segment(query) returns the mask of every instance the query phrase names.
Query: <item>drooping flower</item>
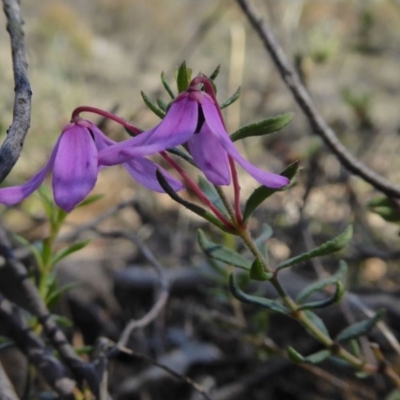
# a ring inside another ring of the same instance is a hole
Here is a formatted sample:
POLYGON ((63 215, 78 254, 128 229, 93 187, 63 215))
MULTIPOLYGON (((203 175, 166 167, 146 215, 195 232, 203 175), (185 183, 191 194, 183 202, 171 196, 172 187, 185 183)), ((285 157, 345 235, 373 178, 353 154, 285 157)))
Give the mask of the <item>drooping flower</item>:
MULTIPOLYGON (((226 130, 218 104, 215 99, 214 93, 209 94, 201 90, 198 83, 207 83, 206 78, 201 78, 200 82, 196 77, 187 90, 179 95, 173 102, 163 120, 152 130, 147 132, 148 136, 141 138, 140 146, 133 146, 135 138, 108 148, 99 154, 99 163, 105 165, 112 165, 128 161, 133 156, 142 156, 187 142, 189 150, 195 162, 210 182, 216 185, 229 185, 231 181, 229 156, 261 184, 271 188, 280 188, 290 183, 288 178, 259 169, 242 157, 232 142, 226 130)), ((209 90, 212 85, 208 85, 209 90)))
MULTIPOLYGON (((53 168, 53 185, 54 199, 57 205, 68 212, 84 199, 93 188, 96 182, 99 169, 98 152, 109 146, 115 145, 115 142, 106 137, 93 123, 82 119, 78 119, 65 126, 56 144, 46 165, 27 182, 19 186, 0 188, 0 204, 13 205, 20 202, 31 194, 41 185, 49 171, 53 168)), ((181 190, 184 186, 155 163, 142 157, 133 157, 124 166, 132 177, 140 183, 150 189, 155 191, 164 192, 156 178, 155 171, 160 169, 170 185, 176 190, 181 190)))

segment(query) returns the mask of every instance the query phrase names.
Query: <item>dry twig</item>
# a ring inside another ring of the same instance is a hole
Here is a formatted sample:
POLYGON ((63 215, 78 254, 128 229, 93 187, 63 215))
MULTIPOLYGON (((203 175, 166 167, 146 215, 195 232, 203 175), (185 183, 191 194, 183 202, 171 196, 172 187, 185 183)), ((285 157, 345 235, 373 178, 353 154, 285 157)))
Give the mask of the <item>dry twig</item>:
POLYGON ((159 281, 159 295, 157 300, 149 311, 141 318, 137 320, 131 320, 125 328, 118 341, 118 346, 126 346, 130 336, 134 330, 145 327, 151 323, 158 316, 165 306, 169 297, 169 283, 166 275, 164 271, 164 267, 156 258, 150 250, 141 240, 137 235, 131 232, 119 231, 104 232, 97 230, 96 231, 102 236, 117 238, 123 237, 135 243, 149 263, 154 267, 158 275, 159 281))
POLYGON ((27 72, 27 62, 25 53, 24 34, 22 27, 23 21, 20 10, 20 2, 15 0, 3 0, 3 7, 7 20, 7 30, 10 34, 15 88, 15 95, 13 115, 13 120, 11 125, 7 132, 7 137, 2 145, 0 149, 0 182, 4 180, 11 170, 17 161, 21 153, 26 135, 30 126, 31 114, 31 98, 32 94, 27 72))
POLYGON ((396 198, 400 198, 400 187, 394 185, 378 174, 370 169, 351 154, 339 140, 336 134, 330 127, 317 108, 294 68, 266 22, 262 18, 256 9, 251 5, 249 0, 237 0, 244 13, 255 30, 258 34, 286 84, 291 91, 296 101, 307 117, 315 133, 321 137, 332 152, 336 155, 339 160, 349 171, 365 180, 378 190, 389 196, 396 198))

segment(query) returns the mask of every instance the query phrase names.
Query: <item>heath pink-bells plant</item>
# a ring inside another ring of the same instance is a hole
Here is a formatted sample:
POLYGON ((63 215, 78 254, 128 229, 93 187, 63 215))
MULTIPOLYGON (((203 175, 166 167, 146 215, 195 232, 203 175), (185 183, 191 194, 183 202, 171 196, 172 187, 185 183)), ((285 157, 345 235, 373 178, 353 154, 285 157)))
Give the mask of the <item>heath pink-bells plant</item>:
MULTIPOLYGON (((0 203, 7 205, 13 205, 20 202, 31 194, 41 185, 49 171, 53 168, 53 185, 54 199, 57 205, 66 211, 69 212, 86 197, 93 188, 96 182, 99 169, 98 156, 99 152, 110 146, 115 145, 115 142, 106 137, 92 122, 74 116, 71 123, 65 126, 56 144, 46 165, 27 182, 19 186, 0 188, 0 203)), ((156 170, 160 169, 170 185, 177 191, 182 189, 183 185, 160 167, 151 161, 139 156, 130 158, 124 165, 129 174, 136 180, 147 188, 160 192, 164 191, 158 182, 155 174, 156 170)))
POLYGON ((230 139, 225 127, 223 119, 210 81, 204 77, 198 77, 193 79, 188 89, 180 94, 172 103, 164 119, 152 130, 147 138, 140 138, 140 146, 134 147, 139 137, 128 140, 106 149, 99 154, 99 164, 104 165, 113 165, 125 162, 135 155, 146 155, 187 142, 189 150, 195 162, 210 182, 216 185, 227 185, 231 184, 229 156, 261 184, 274 189, 285 186, 290 183, 286 177, 260 170, 242 157, 230 139), (205 85, 207 93, 200 89, 201 84, 205 85))

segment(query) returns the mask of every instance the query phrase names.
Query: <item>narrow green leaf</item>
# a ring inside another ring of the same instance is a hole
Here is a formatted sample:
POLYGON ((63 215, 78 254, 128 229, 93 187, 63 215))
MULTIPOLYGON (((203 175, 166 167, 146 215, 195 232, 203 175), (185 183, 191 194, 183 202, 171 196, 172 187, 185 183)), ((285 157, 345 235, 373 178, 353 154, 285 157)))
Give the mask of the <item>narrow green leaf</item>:
POLYGON ((89 196, 84 200, 76 206, 76 208, 81 207, 83 207, 96 202, 103 198, 105 196, 102 194, 95 194, 97 195, 93 195, 89 196))
POLYGON ((344 261, 340 261, 339 269, 335 274, 327 278, 313 283, 308 286, 301 291, 297 297, 297 303, 301 303, 313 293, 321 290, 327 286, 336 284, 338 282, 346 275, 347 271, 347 265, 344 261))
POLYGON ((183 159, 192 165, 198 168, 194 162, 192 157, 190 155, 185 149, 171 148, 172 149, 168 149, 167 152, 175 155, 182 158, 183 159))
POLYGON ((142 90, 141 93, 143 100, 150 110, 160 118, 162 119, 164 118, 166 113, 162 110, 155 104, 149 98, 142 90))
POLYGON ((206 196, 223 214, 229 218, 229 214, 218 193, 214 186, 207 180, 204 177, 200 176, 199 179, 199 186, 202 191, 206 196))
POLYGON ((315 257, 324 256, 338 251, 344 248, 348 243, 351 239, 353 234, 353 229, 350 224, 342 233, 333 239, 314 249, 309 252, 305 253, 285 261, 281 263, 277 266, 277 271, 291 266, 297 264, 304 262, 315 257))
POLYGON ((48 308, 48 309, 52 309, 54 306, 58 304, 62 296, 68 291, 79 285, 79 283, 78 282, 75 282, 68 284, 54 290, 49 293, 46 299, 46 304, 48 308))
POLYGON ((276 132, 282 129, 290 123, 294 117, 294 113, 285 113, 262 121, 245 126, 233 133, 230 137, 233 142, 239 140, 249 137, 258 136, 262 136, 276 132))
POLYGON ((262 232, 259 237, 258 236, 255 240, 256 247, 257 246, 265 258, 265 259, 268 265, 269 262, 269 256, 266 241, 272 236, 273 232, 272 228, 268 225, 267 224, 263 224, 262 228, 262 232))
POLYGON ((326 349, 317 352, 304 358, 304 361, 311 364, 316 364, 320 363, 324 361, 331 356, 331 351, 326 349))
POLYGON ((77 355, 85 355, 90 354, 92 353, 94 349, 93 346, 87 345, 85 345, 74 349, 77 355))
POLYGON ((305 362, 305 358, 292 347, 290 345, 287 349, 287 353, 289 358, 292 362, 296 364, 305 362))
POLYGON ((235 102, 236 101, 237 101, 240 96, 241 87, 239 86, 238 88, 233 95, 226 100, 226 101, 219 105, 221 110, 229 106, 235 102))
POLYGON ((176 76, 178 92, 181 93, 185 91, 189 86, 191 80, 192 70, 186 66, 186 62, 184 60, 177 71, 177 76, 176 76))
POLYGON ((42 201, 43 206, 47 216, 49 219, 50 223, 54 224, 54 219, 56 208, 52 195, 49 189, 46 185, 41 185, 38 190, 37 193, 39 194, 40 198, 42 201))
POLYGON ((209 77, 210 80, 214 81, 217 77, 219 74, 221 65, 219 64, 211 74, 209 77))
POLYGON ((273 273, 265 271, 261 262, 258 258, 256 258, 251 266, 249 275, 251 279, 260 281, 264 281, 269 280, 273 277, 273 273))
POLYGON ((208 239, 203 231, 199 228, 197 235, 198 242, 201 248, 207 256, 211 258, 242 269, 249 271, 251 267, 251 262, 244 257, 238 253, 222 245, 213 242, 208 239))
POLYGON ((340 342, 345 342, 359 337, 365 335, 369 334, 375 326, 383 317, 385 313, 385 310, 379 310, 373 318, 364 320, 354 324, 348 327, 343 330, 337 335, 336 340, 340 342))
POLYGON ((157 104, 160 109, 166 113, 168 108, 168 104, 163 101, 164 100, 158 99, 157 100, 156 99, 157 103, 157 104))
POLYGON ((62 326, 65 327, 71 327, 73 326, 73 322, 69 319, 63 316, 53 314, 52 317, 57 324, 62 326))
POLYGON ((52 258, 52 265, 54 265, 69 255, 82 249, 87 246, 90 242, 90 238, 86 240, 80 241, 72 244, 56 253, 52 258))
POLYGON ((156 172, 156 176, 161 186, 165 191, 173 200, 182 205, 191 211, 205 219, 222 230, 228 233, 232 233, 230 229, 226 226, 218 219, 210 213, 201 207, 182 198, 178 195, 168 183, 162 174, 158 169, 156 172))
MULTIPOLYGON (((261 186, 255 189, 248 199, 246 203, 243 215, 244 221, 248 220, 248 219, 260 204, 269 197, 276 192, 283 189, 272 189, 265 186, 261 186)), ((295 175, 299 167, 299 162, 294 162, 284 169, 279 175, 284 176, 292 180, 295 175)))
POLYGON ((36 245, 32 244, 27 240, 21 236, 17 234, 13 234, 14 239, 18 242, 24 246, 28 248, 35 258, 35 259, 38 264, 39 269, 41 270, 43 265, 43 261, 42 257, 41 252, 36 245))
POLYGON ((308 310, 324 308, 334 305, 340 302, 345 292, 344 286, 340 281, 336 281, 338 282, 335 282, 336 289, 334 294, 326 299, 323 300, 310 302, 302 304, 298 309, 299 311, 302 310, 308 310))
POLYGON ((316 314, 313 312, 309 310, 305 310, 304 312, 306 315, 319 330, 327 336, 330 337, 330 335, 327 329, 325 324, 321 318, 316 314))
POLYGON ((163 85, 165 89, 168 93, 171 98, 172 99, 176 98, 172 90, 167 81, 167 79, 164 72, 162 72, 161 75, 161 80, 163 85))
POLYGON ((243 292, 239 287, 236 281, 235 276, 232 272, 229 278, 229 287, 234 297, 243 302, 251 304, 260 306, 269 310, 285 314, 286 314, 290 311, 286 307, 276 301, 265 298, 254 296, 249 295, 243 292))
POLYGON ((389 222, 396 223, 400 222, 400 212, 399 210, 392 207, 377 207, 370 210, 372 211, 380 216, 385 220, 389 222))

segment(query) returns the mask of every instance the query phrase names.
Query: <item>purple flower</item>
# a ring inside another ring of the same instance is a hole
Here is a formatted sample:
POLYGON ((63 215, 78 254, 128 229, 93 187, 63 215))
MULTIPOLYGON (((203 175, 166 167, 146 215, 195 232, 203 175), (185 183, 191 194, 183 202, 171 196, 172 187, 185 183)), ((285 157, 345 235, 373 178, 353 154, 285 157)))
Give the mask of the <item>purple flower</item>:
POLYGON ((195 162, 211 183, 218 185, 229 185, 231 181, 229 156, 235 161, 260 183, 271 188, 280 188, 290 183, 289 179, 283 176, 260 170, 242 157, 230 139, 223 122, 218 105, 210 95, 200 90, 196 84, 195 78, 188 90, 180 94, 171 105, 165 117, 155 128, 136 137, 108 148, 99 154, 99 164, 104 165, 112 165, 125 162, 134 156, 145 156, 187 142, 189 150, 195 162))
MULTIPOLYGON (((69 212, 86 197, 93 188, 96 182, 99 169, 98 152, 117 143, 108 138, 90 121, 80 119, 75 122, 69 123, 63 130, 51 154, 49 161, 42 169, 23 185, 3 188, 0 189, 0 203, 7 205, 13 205, 20 202, 31 194, 41 185, 49 171, 53 168, 53 186, 54 198, 57 205, 66 211, 69 212)), ((151 161, 141 157, 133 157, 124 166, 132 177, 143 185, 152 190, 160 192, 164 192, 157 180, 155 173, 157 169, 161 170, 169 183, 176 191, 183 189, 183 185, 160 167, 151 161)))

